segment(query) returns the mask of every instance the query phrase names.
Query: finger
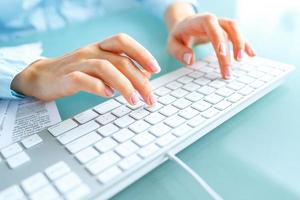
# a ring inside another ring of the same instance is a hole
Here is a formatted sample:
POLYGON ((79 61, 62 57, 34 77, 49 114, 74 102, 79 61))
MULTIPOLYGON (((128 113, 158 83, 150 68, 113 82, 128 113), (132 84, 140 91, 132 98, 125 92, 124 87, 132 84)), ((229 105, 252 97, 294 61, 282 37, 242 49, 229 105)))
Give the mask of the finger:
POLYGON ((139 63, 143 68, 149 72, 154 73, 158 73, 162 70, 161 69, 157 61, 156 60, 149 51, 145 49, 142 45, 128 35, 122 33, 107 39, 101 42, 99 45, 100 48, 106 51, 109 51, 115 53, 121 54, 123 53, 127 55, 132 59, 139 63))
POLYGON ((231 20, 226 20, 220 19, 219 22, 222 28, 225 30, 229 37, 233 45, 234 55, 235 60, 240 61, 243 59, 243 56, 245 48, 245 42, 242 35, 238 29, 235 22, 231 20))
POLYGON ((252 45, 248 42, 246 42, 245 45, 245 50, 248 55, 252 57, 256 56, 256 53, 252 47, 252 45))
POLYGON ((80 64, 80 70, 83 72, 99 78, 106 84, 115 89, 119 91, 124 98, 126 99, 129 104, 134 105, 139 101, 136 91, 129 79, 116 68, 113 64, 106 60, 96 59, 91 59, 83 61, 80 64))
POLYGON ((214 48, 215 51, 220 65, 221 74, 224 79, 229 79, 231 75, 230 68, 229 70, 230 60, 230 53, 229 49, 227 36, 226 32, 222 29, 216 17, 212 15, 206 15, 204 19, 204 22, 203 27, 214 48))
POLYGON ((108 86, 103 83, 103 81, 98 78, 96 78, 85 73, 79 71, 75 71, 66 75, 63 85, 67 87, 65 88, 64 88, 62 96, 72 95, 80 91, 84 91, 97 95, 105 97, 111 97, 114 95, 114 91, 108 86))
POLYGON ((193 50, 187 46, 181 41, 180 41, 174 37, 170 37, 168 43, 168 48, 167 50, 170 54, 171 55, 184 64, 189 65, 193 64, 195 59, 195 56, 193 50))

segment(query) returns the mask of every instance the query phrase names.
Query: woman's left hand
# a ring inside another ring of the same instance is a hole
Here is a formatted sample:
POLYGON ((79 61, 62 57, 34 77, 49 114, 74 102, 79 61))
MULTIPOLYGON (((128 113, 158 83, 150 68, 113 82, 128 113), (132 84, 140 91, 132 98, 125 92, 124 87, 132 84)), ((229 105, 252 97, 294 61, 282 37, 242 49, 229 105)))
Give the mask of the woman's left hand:
MULTIPOLYGON (((224 79, 230 78, 231 74, 229 66, 230 64, 230 55, 229 42, 231 42, 233 46, 234 58, 238 61, 243 59, 244 52, 251 57, 256 55, 249 42, 245 41, 236 24, 233 20, 228 19, 218 18, 214 15, 209 13, 205 13, 201 14, 194 14, 190 15, 178 22, 174 22, 169 23, 169 29, 170 33, 168 38, 167 49, 170 54, 183 63, 189 65, 193 64, 195 57, 191 46, 201 43, 211 42, 213 46, 220 65, 221 74, 224 79)), ((179 18, 182 11, 176 11, 173 14, 178 16, 173 19, 179 18)), ((172 7, 170 12, 172 13, 172 7)))

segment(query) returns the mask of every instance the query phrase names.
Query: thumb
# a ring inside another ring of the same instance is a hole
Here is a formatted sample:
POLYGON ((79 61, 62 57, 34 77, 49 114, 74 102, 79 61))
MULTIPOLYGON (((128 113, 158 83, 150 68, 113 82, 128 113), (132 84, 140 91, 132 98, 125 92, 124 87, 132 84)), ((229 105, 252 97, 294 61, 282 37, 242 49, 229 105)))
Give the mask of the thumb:
POLYGON ((170 38, 168 43, 168 47, 167 49, 170 54, 171 55, 184 64, 189 65, 193 64, 195 59, 195 57, 194 53, 192 49, 181 42, 177 40, 178 39, 171 37, 173 38, 170 38))

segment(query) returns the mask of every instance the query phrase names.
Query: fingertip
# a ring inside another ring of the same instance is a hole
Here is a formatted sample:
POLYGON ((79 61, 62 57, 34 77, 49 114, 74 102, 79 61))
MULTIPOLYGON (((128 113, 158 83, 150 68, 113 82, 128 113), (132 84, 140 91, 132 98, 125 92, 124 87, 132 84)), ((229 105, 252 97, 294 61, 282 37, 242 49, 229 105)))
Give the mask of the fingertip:
POLYGON ((182 57, 182 59, 183 63, 187 65, 191 65, 193 61, 193 54, 190 52, 185 52, 182 57))

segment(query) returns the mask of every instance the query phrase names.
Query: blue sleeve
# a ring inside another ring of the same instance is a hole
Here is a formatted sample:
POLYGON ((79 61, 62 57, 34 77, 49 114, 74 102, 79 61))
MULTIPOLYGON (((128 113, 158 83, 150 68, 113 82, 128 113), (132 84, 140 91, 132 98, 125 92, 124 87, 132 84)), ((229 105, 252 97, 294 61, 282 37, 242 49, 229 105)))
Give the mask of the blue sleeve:
POLYGON ((39 43, 35 43, 33 44, 29 44, 16 47, 10 47, 0 48, 0 99, 18 99, 26 97, 20 94, 19 94, 11 89, 11 83, 15 76, 19 73, 25 68, 33 62, 39 59, 41 59, 40 55, 41 53, 41 44, 39 43), (27 54, 31 50, 36 53, 31 54, 27 54))
POLYGON ((163 18, 165 10, 172 4, 178 2, 183 2, 191 4, 194 7, 195 11, 196 12, 197 12, 198 4, 198 0, 140 0, 143 6, 156 16, 160 18, 163 18))

